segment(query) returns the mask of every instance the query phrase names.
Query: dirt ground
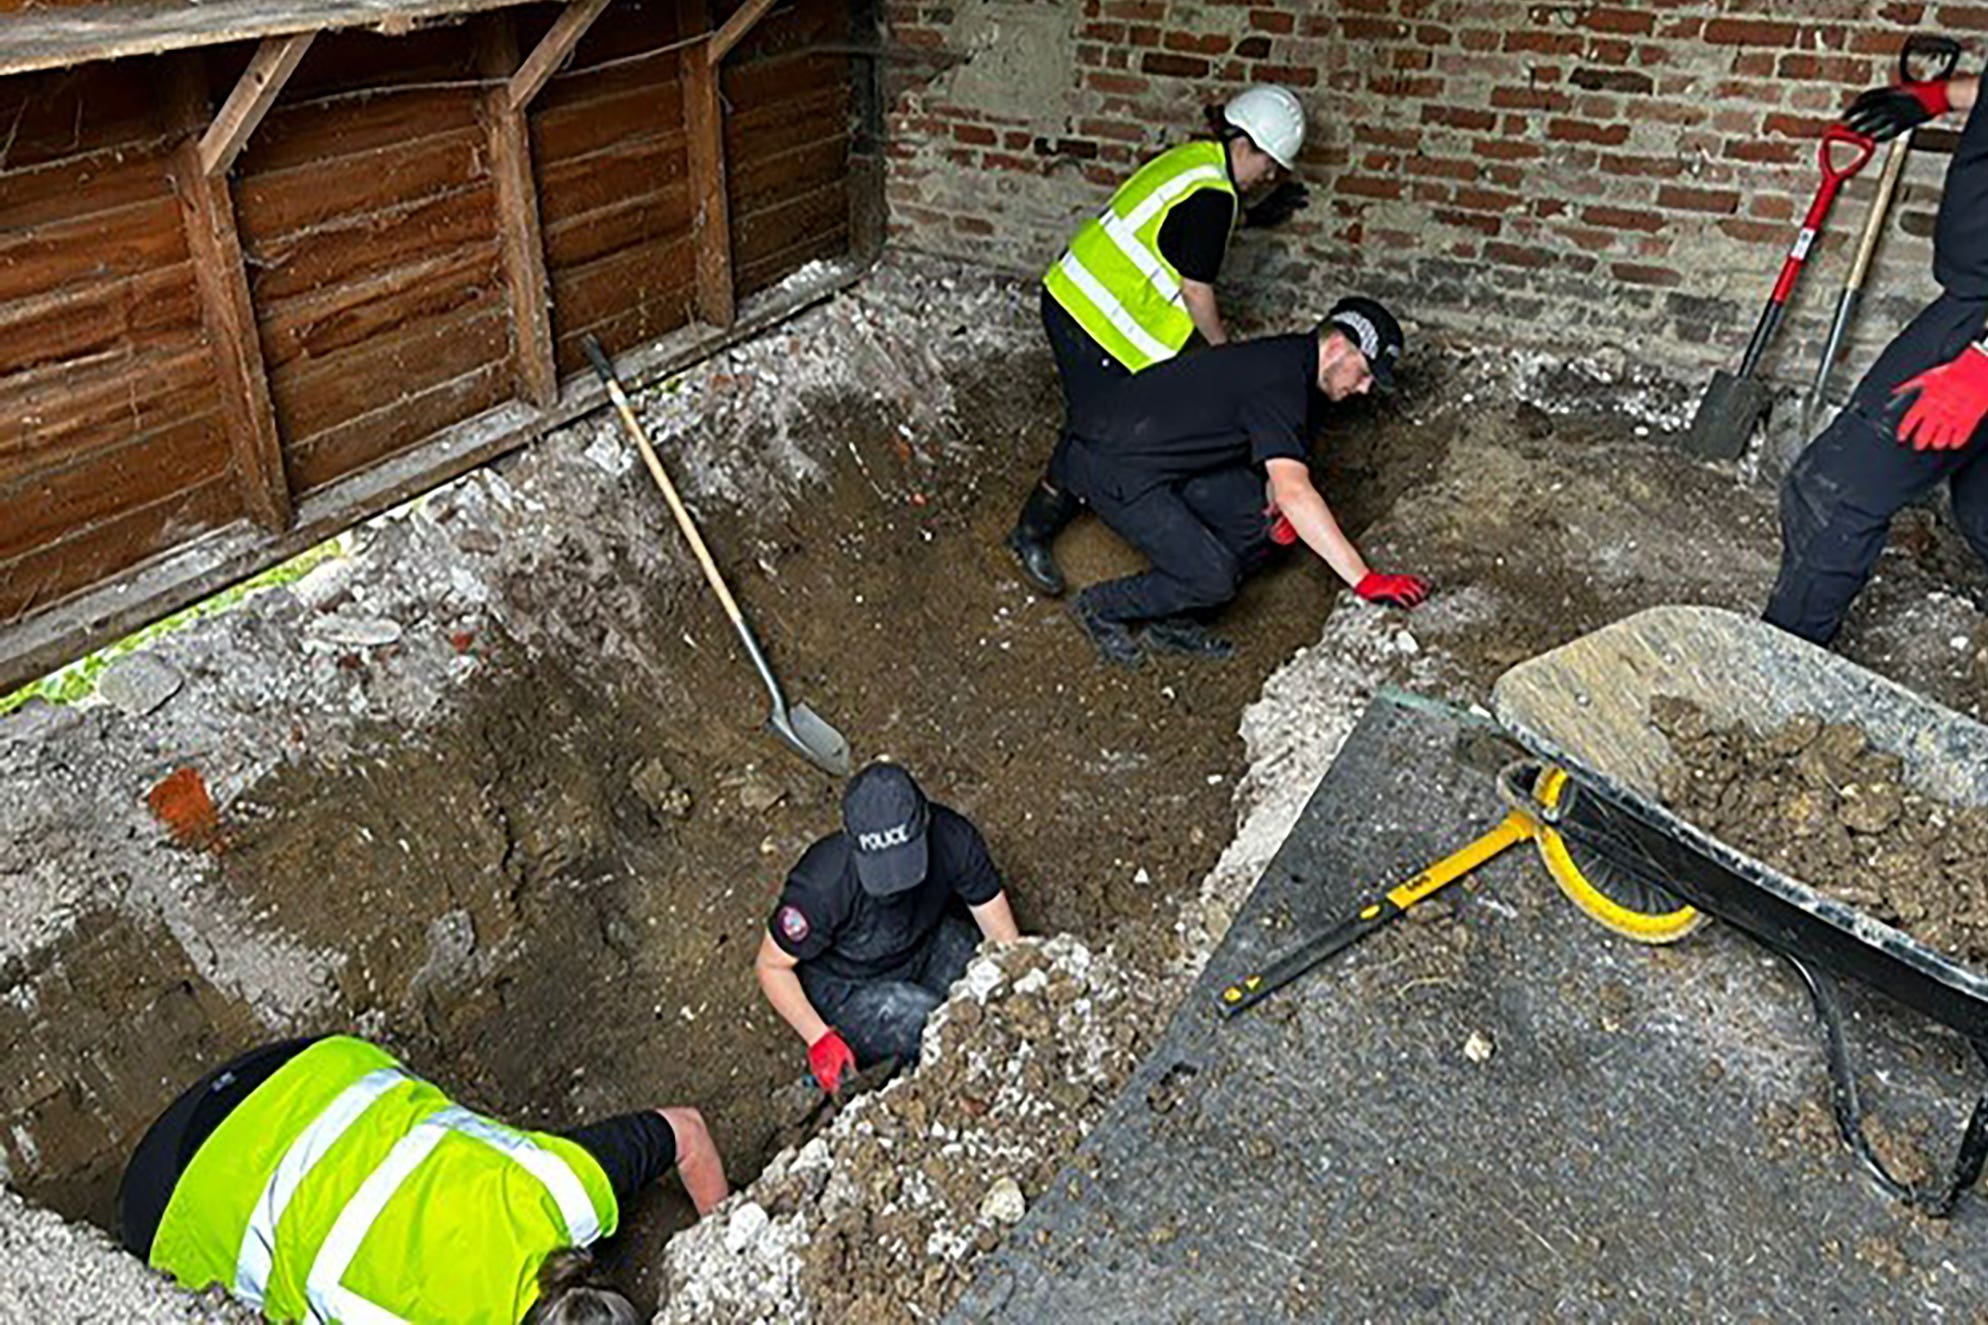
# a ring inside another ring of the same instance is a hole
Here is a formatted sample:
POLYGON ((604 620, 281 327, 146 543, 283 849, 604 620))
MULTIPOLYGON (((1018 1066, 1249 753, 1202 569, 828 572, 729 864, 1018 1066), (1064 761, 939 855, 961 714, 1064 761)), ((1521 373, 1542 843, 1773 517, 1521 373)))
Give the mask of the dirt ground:
MULTIPOLYGON (((147 1121, 207 1065, 275 1034, 340 1028, 380 1037, 467 1102, 511 1121, 555 1129, 638 1106, 691 1102, 710 1117, 735 1180, 760 1171, 786 1118, 780 1088, 805 1074, 800 1044, 757 995, 750 958, 785 868, 835 820, 838 789, 759 730, 765 699, 647 483, 603 418, 450 489, 376 535, 347 584, 330 574, 241 615, 225 645, 162 645, 188 674, 190 699, 246 716, 224 732, 90 710, 1 720, 0 805, 0 842, 22 853, 17 895, 34 916, 0 966, 0 1141, 10 1186, 70 1217, 107 1222, 119 1162, 147 1121), (207 849, 167 846, 137 818, 105 830, 100 805, 138 806, 151 780, 186 763, 206 769, 222 811, 220 841, 207 849), (325 623, 391 608, 406 635, 378 647, 325 623), (251 652, 287 657, 300 637, 317 640, 276 676, 241 674, 251 652)), ((859 759, 889 754, 985 831, 1029 932, 1068 932, 1156 984, 1193 965, 1253 874, 1218 866, 1244 797, 1303 798, 1316 778, 1280 778, 1277 751, 1316 732, 1254 730, 1237 718, 1292 655, 1279 684, 1332 692, 1356 639, 1374 680, 1408 681, 1471 700, 1508 664, 1654 601, 1758 605, 1774 565, 1772 490, 1742 473, 1690 463, 1602 410, 1603 384, 1527 382, 1426 352, 1400 398, 1345 406, 1321 447, 1321 488, 1376 564, 1430 575, 1438 594, 1411 618, 1348 602, 1318 565, 1289 563, 1251 582, 1220 622, 1242 651, 1225 666, 1160 659, 1133 673, 1100 665, 1061 605, 1029 594, 999 543, 1056 427, 1055 382, 1026 291, 1005 281, 898 264, 796 324, 765 353, 713 364, 643 403, 788 687, 851 736, 859 759)), ((1848 647, 1952 704, 1978 704, 1988 653, 1950 534, 1916 515, 1851 629, 1848 647)), ((609 1266, 653 1304, 669 1234, 690 1222, 688 1203, 666 1186, 631 1211, 609 1266)), ((1085 518, 1058 545, 1078 584, 1137 568, 1109 532, 1085 518)))
MULTIPOLYGON (((14 962, 11 984, 35 992, 0 1011, 0 1054, 25 1077, 70 1075, 79 1060, 111 1083, 101 1091, 19 1089, 11 1103, 35 1139, 11 1167, 20 1190, 65 1214, 107 1224, 120 1159, 155 1112, 205 1067, 279 1031, 359 1030, 382 1038, 476 1106, 521 1123, 554 1128, 650 1103, 695 1102, 714 1122, 731 1174, 750 1178, 769 1157, 784 1107, 777 1088, 805 1074, 800 1044, 763 1005, 749 965, 784 869, 836 819, 838 788, 759 731, 765 699, 715 606, 685 574, 659 574, 639 547, 565 545, 555 531, 526 569, 495 586, 511 619, 544 617, 544 638, 523 639, 497 621, 430 620, 471 667, 450 690, 443 722, 358 721, 342 751, 315 758, 312 743, 222 800, 221 835, 211 850, 169 847, 199 870, 196 905, 246 917, 304 953, 331 954, 303 1013, 275 1016, 192 970, 163 926, 96 903, 58 941, 14 962), (646 666, 610 659, 633 644, 646 666)), ((1175 916, 1226 843, 1242 753, 1235 717, 1282 659, 1315 635, 1333 598, 1323 573, 1294 565, 1253 583, 1224 621, 1242 653, 1223 667, 1157 659, 1135 674, 1100 666, 1061 605, 1027 593, 999 541, 1052 439, 1058 410, 1052 366, 1024 317, 1014 354, 949 364, 953 436, 918 435, 916 406, 853 389, 808 390, 792 416, 745 409, 728 447, 777 449, 801 425, 824 480, 797 501, 704 502, 705 529, 788 685, 852 737, 859 759, 888 754, 985 830, 1030 932, 1070 932, 1154 975, 1180 956, 1175 916)), ((1361 529, 1430 461, 1433 442, 1360 404, 1327 462, 1351 529, 1361 529)), ((649 1196, 610 1261, 648 1293, 662 1240, 691 1216, 680 1194, 649 1196)), ((1062 540, 1063 560, 1080 582, 1137 567, 1106 530, 1086 518, 1062 540)), ((637 468, 602 499, 682 563, 659 499, 637 468)), ((396 687, 404 645, 335 651, 334 667, 367 686, 396 687)), ((368 606, 336 585, 304 604, 310 622, 368 606)), ((459 520, 446 493, 429 512, 446 534, 459 520)), ((707 391, 742 390, 713 372, 707 391)))
POLYGON ((1651 719, 1669 740, 1675 759, 1659 785, 1667 804, 1692 823, 1819 890, 1842 899, 1968 965, 1988 965, 1988 863, 1979 852, 1988 836, 1988 808, 1948 804, 1914 791, 1899 757, 1870 748, 1862 728, 1825 722, 1811 714, 1798 715, 1760 737, 1740 726, 1720 727, 1690 701, 1658 699, 1651 719))

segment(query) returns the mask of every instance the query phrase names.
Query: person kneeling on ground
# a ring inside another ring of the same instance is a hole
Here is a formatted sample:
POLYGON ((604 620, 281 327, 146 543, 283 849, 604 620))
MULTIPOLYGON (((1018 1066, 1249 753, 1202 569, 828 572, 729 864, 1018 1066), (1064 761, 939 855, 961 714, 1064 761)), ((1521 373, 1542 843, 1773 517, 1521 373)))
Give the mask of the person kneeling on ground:
POLYGON ((218 1283, 272 1320, 453 1322, 468 1325, 634 1325, 640 1318, 626 1298, 597 1282, 585 1247, 616 1232, 621 1207, 674 1165, 700 1215, 729 1195, 722 1163, 697 1110, 670 1108, 625 1115, 558 1136, 508 1127, 461 1108, 370 1042, 335 1035, 261 1047, 218 1068, 182 1094, 149 1129, 126 1168, 118 1193, 119 1230, 125 1247, 195 1292, 218 1283))
POLYGON ((843 799, 843 829, 811 845, 789 875, 757 955, 755 974, 771 1005, 806 1042, 811 1072, 824 1092, 836 1092, 846 1074, 888 1059, 915 1062, 925 1021, 965 970, 982 936, 1004 945, 1020 937, 1003 885, 979 832, 961 815, 927 799, 909 772, 881 761, 867 766, 850 782, 843 799))
POLYGON ((1369 568, 1311 482, 1308 457, 1314 391, 1332 403, 1390 386, 1404 340, 1398 320, 1374 300, 1347 298, 1312 332, 1221 345, 1158 365, 1125 380, 1073 422, 1070 444, 1059 451, 1060 480, 1148 559, 1149 571, 1087 588, 1076 601, 1076 614, 1105 661, 1135 667, 1149 647, 1217 659, 1229 657, 1234 646, 1208 632, 1196 615, 1230 600, 1245 577, 1266 564, 1279 546, 1302 540, 1362 599, 1409 609, 1424 601, 1429 586, 1416 576, 1382 574, 1369 568))

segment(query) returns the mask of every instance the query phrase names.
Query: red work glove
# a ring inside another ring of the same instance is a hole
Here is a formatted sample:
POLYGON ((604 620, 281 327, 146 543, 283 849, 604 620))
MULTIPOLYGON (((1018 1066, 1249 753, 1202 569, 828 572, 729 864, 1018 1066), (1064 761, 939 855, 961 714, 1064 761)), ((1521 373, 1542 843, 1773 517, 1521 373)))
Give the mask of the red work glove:
POLYGON ((846 1075, 852 1075, 857 1071, 856 1057, 837 1031, 833 1027, 808 1047, 809 1064, 816 1081, 824 1093, 834 1094, 846 1075))
POLYGON ((1365 601, 1407 609, 1417 606, 1427 598, 1430 587, 1425 580, 1413 575, 1384 574, 1370 570, 1353 589, 1356 595, 1365 601))
POLYGON ((1967 445, 1988 412, 1988 354, 1978 345, 1971 345, 1952 361, 1915 376, 1896 389, 1897 397, 1916 391, 1917 397, 1908 408, 1897 430, 1898 440, 1919 450, 1951 450, 1967 445))
POLYGON ((1947 112, 1951 107, 1947 80, 1939 80, 1868 89, 1858 96, 1844 116, 1843 124, 1854 132, 1878 141, 1893 138, 1947 112))

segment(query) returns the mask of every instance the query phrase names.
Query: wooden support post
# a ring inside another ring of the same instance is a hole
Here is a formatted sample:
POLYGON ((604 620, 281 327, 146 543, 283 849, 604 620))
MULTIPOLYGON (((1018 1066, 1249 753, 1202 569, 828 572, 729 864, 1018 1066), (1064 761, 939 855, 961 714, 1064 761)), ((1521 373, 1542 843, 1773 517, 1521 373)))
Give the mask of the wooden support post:
POLYGON ((245 510, 263 528, 278 532, 291 526, 294 510, 238 233, 232 193, 225 175, 208 171, 201 141, 211 108, 201 53, 193 50, 172 57, 168 108, 174 127, 185 135, 173 161, 175 179, 225 426, 231 447, 235 478, 245 510))
MULTIPOLYGON (((736 315, 719 66, 709 56, 710 42, 685 47, 680 65, 692 200, 696 308, 701 321, 715 327, 730 327, 736 315)), ((686 36, 710 29, 710 0, 678 0, 679 31, 686 36)))
MULTIPOLYGON (((549 283, 544 256, 528 126, 524 104, 513 104, 512 93, 519 71, 515 30, 509 13, 486 16, 478 38, 478 68, 486 78, 510 80, 485 94, 479 109, 489 137, 492 175, 496 186, 498 232, 513 332, 513 375, 517 396, 539 409, 549 408, 559 397, 551 321, 549 283)), ((606 1, 578 0, 566 13, 589 7, 597 14, 606 1)), ((533 58, 553 40, 550 33, 533 58)))
POLYGON ((211 177, 225 175, 297 67, 315 37, 315 31, 263 39, 220 112, 201 138, 197 154, 203 174, 211 177))
POLYGON ((725 23, 709 42, 707 60, 713 66, 719 65, 729 53, 773 6, 776 0, 747 0, 725 23))
POLYGON ((509 84, 505 91, 507 104, 511 110, 522 111, 569 56, 578 42, 606 6, 609 0, 571 0, 528 58, 511 73, 509 84))

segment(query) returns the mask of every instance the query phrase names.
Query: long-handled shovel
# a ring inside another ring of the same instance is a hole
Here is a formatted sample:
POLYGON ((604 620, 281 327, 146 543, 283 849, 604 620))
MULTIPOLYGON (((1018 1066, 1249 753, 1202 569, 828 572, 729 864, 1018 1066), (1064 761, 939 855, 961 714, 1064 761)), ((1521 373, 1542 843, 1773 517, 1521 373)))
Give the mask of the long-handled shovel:
POLYGON ((851 772, 850 747, 845 737, 804 704, 789 705, 767 659, 694 522, 640 424, 606 354, 593 335, 583 337, 583 350, 606 388, 624 426, 632 438, 725 613, 736 630, 770 696, 771 708, 766 724, 794 751, 831 775, 846 776, 851 772))
POLYGON ((1719 370, 1701 402, 1686 438, 1687 448, 1708 458, 1733 459, 1742 454, 1754 430, 1768 412, 1772 399, 1771 390, 1754 375, 1766 348, 1780 324, 1798 278, 1836 196, 1844 184, 1867 164, 1874 152, 1875 142, 1838 124, 1826 129, 1818 151, 1822 180, 1750 340, 1737 373, 1719 370), (1839 166, 1838 153, 1849 153, 1839 166))
MULTIPOLYGON (((1875 197, 1827 339, 1818 362, 1815 378, 1803 408, 1802 424, 1804 433, 1812 432, 1815 416, 1825 398, 1827 385, 1847 331, 1856 314, 1873 258, 1911 148, 1912 133, 1903 133, 1892 141, 1888 150, 1875 197)), ((1900 53, 1900 81, 1905 83, 1943 80, 1953 75, 1963 48, 1952 38, 1917 32, 1908 38, 1900 53)))

